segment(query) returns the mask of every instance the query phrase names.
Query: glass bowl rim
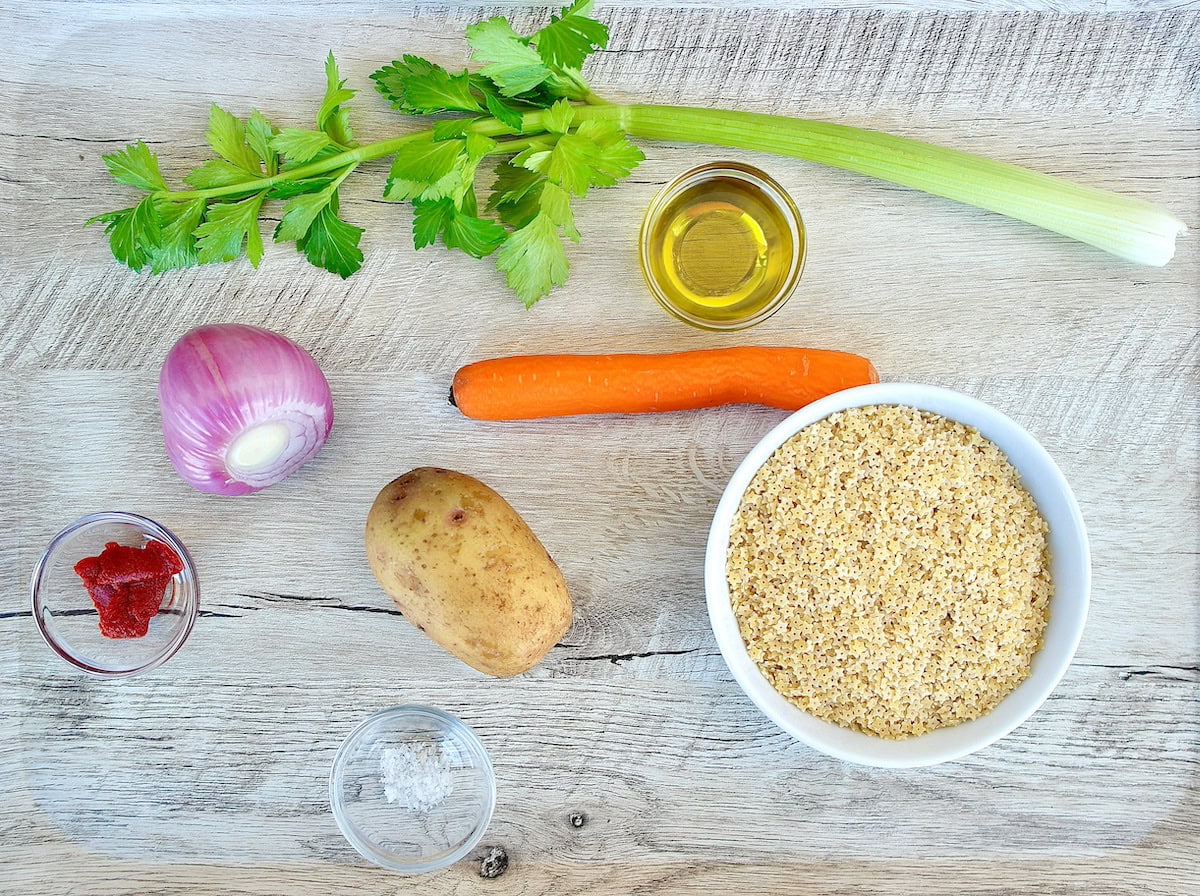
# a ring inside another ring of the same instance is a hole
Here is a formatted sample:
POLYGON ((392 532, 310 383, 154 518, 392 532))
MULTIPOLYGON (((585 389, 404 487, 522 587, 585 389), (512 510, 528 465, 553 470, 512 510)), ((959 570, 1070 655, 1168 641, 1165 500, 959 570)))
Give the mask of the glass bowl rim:
POLYGON ((161 666, 179 650, 189 637, 199 613, 199 578, 189 552, 174 533, 152 519, 126 511, 98 511, 79 518, 58 532, 49 542, 35 565, 30 586, 31 612, 40 634, 52 651, 71 666, 95 678, 112 679, 129 677, 161 666), (85 529, 108 523, 130 525, 167 544, 179 555, 184 564, 183 577, 188 584, 191 597, 179 628, 160 650, 143 663, 129 668, 113 669, 93 665, 84 661, 64 643, 55 638, 43 622, 42 611, 47 609, 40 590, 49 560, 68 538, 85 529))
POLYGON ((347 735, 337 750, 329 773, 329 791, 331 810, 340 831, 352 847, 361 855, 377 865, 399 873, 413 875, 442 870, 461 860, 478 844, 489 826, 495 807, 496 785, 494 769, 490 756, 482 741, 472 728, 456 716, 435 707, 416 704, 407 704, 379 710, 366 717, 347 735), (377 724, 407 716, 429 719, 445 730, 448 736, 465 747, 477 762, 486 784, 485 803, 471 833, 453 849, 443 855, 429 861, 410 861, 372 844, 360 834, 357 825, 350 819, 342 794, 342 784, 351 752, 366 731, 377 724))
POLYGON ((749 328, 768 319, 785 305, 798 284, 806 264, 808 245, 806 225, 791 195, 768 173, 750 164, 731 160, 719 160, 701 164, 688 169, 668 181, 652 198, 643 216, 638 238, 638 252, 644 280, 654 300, 673 317, 696 328, 713 332, 733 332, 749 328), (684 313, 669 301, 657 279, 650 272, 650 235, 667 204, 685 189, 724 176, 752 185, 762 192, 765 199, 781 212, 787 221, 794 248, 792 263, 785 280, 770 302, 752 315, 723 323, 710 321, 684 313))

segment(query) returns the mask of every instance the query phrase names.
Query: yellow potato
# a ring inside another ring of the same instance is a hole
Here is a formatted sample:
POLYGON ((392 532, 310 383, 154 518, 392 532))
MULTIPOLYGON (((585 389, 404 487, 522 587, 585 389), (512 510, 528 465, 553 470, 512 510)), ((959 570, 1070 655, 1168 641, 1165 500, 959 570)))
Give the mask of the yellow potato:
POLYGON ((572 603, 561 571, 522 518, 500 495, 471 476, 439 468, 417 468, 392 481, 379 493, 367 517, 365 543, 371 569, 385 591, 407 618, 440 646, 480 672, 499 677, 515 676, 535 666, 568 630, 572 617, 572 603))

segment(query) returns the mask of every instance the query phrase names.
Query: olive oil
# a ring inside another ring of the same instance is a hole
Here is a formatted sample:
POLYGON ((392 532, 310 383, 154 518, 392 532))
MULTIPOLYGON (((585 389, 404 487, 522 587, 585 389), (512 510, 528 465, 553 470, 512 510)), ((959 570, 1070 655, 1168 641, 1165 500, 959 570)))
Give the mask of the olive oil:
POLYGON ((651 206, 642 230, 642 267, 654 295, 671 313, 694 325, 715 329, 736 329, 762 320, 782 304, 798 278, 804 255, 804 231, 798 214, 784 191, 763 173, 729 162, 690 171, 663 191, 651 206))

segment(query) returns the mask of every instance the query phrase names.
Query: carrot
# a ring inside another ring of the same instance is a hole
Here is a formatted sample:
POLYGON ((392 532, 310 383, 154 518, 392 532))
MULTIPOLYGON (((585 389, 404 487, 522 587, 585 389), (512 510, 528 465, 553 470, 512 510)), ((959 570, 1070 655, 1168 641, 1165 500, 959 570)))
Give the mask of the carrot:
POLYGON ((661 354, 563 355, 520 356, 481 361, 462 367, 454 377, 451 400, 465 416, 483 420, 516 420, 587 414, 663 412, 743 403, 795 410, 817 399, 846 388, 878 382, 878 376, 871 362, 857 355, 833 351, 793 348, 740 347, 661 354))

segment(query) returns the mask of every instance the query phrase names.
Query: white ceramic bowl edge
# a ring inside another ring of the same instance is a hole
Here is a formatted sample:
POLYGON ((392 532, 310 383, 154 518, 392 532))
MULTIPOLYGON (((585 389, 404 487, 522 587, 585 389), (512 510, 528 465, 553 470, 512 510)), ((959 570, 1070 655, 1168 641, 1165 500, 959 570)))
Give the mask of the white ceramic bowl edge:
POLYGON ((1028 432, 1004 414, 969 396, 934 386, 890 383, 856 387, 814 402, 783 421, 752 449, 731 479, 716 509, 707 545, 705 575, 707 605, 716 640, 732 674, 752 701, 781 728, 819 751, 850 762, 892 768, 924 766, 956 759, 982 748, 1008 734, 1037 710, 1064 676, 1080 640, 1086 618, 1090 589, 1090 558, 1086 531, 1080 510, 1063 474, 1043 447, 1028 432), (725 567, 731 523, 744 492, 757 471, 778 447, 806 426, 844 409, 871 405, 902 405, 930 411, 973 427, 1005 452, 1048 523, 1053 593, 1043 646, 1034 659, 1030 676, 987 715, 972 721, 904 740, 890 741, 847 729, 806 714, 775 691, 748 655, 730 601, 725 567))

